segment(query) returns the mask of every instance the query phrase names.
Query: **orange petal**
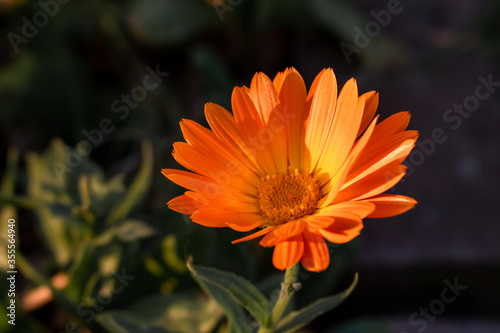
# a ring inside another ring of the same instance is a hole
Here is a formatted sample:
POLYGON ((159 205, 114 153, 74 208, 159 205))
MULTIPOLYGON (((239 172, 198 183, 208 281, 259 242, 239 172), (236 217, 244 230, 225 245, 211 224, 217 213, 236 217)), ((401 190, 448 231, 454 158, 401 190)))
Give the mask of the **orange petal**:
POLYGON ((373 212, 375 208, 374 204, 369 202, 363 201, 348 201, 335 204, 319 209, 316 213, 317 216, 325 216, 332 217, 335 219, 338 217, 348 217, 354 215, 360 218, 360 219, 364 218, 373 212))
POLYGON ((390 116, 379 123, 376 128, 372 136, 372 140, 375 141, 381 140, 382 138, 391 136, 400 132, 405 131, 409 123, 411 116, 409 112, 403 111, 390 116))
POLYGON ((287 170, 287 146, 284 117, 279 99, 275 87, 269 77, 262 73, 258 73, 253 77, 250 89, 250 96, 254 104, 257 111, 260 115, 264 128, 262 133, 253 133, 261 140, 269 143, 273 153, 277 169, 280 170, 287 170))
POLYGON ((195 222, 201 225, 211 227, 229 227, 238 231, 249 231, 259 226, 264 222, 259 214, 251 213, 229 211, 206 207, 196 211, 191 215, 191 219, 195 222))
MULTIPOLYGON (((410 142, 407 140, 413 140, 413 142, 417 139, 418 135, 418 131, 405 131, 393 135, 381 137, 379 134, 379 140, 374 140, 372 135, 366 147, 364 152, 358 159, 350 169, 354 171, 364 166, 369 165, 375 161, 379 158, 388 154, 393 150, 398 149, 402 144, 406 144, 410 142)), ((378 124, 374 131, 378 128, 378 124)))
POLYGON ((268 233, 274 229, 274 227, 269 227, 260 230, 245 237, 233 241, 230 243, 234 244, 246 241, 252 240, 268 233))
POLYGON ((183 135, 187 142, 193 146, 199 151, 220 164, 225 165, 228 173, 240 176, 246 179, 255 186, 260 185, 260 178, 257 174, 257 169, 247 159, 243 157, 239 151, 230 149, 233 147, 227 145, 222 141, 216 137, 214 133, 197 123, 188 119, 183 119, 180 124, 183 135))
POLYGON ((303 255, 304 249, 304 243, 302 235, 297 235, 278 244, 276 246, 273 253, 273 264, 276 268, 280 270, 284 270, 291 267, 297 263, 303 255))
POLYGON ((305 137, 305 143, 310 155, 310 163, 311 169, 315 168, 324 149, 332 124, 335 114, 335 110, 337 99, 337 84, 335 76, 331 69, 327 69, 322 75, 315 89, 312 99, 305 137))
POLYGON ((364 98, 365 101, 364 106, 363 115, 357 137, 364 131, 371 122, 376 112, 378 106, 379 100, 379 94, 374 91, 370 91, 360 96, 359 99, 364 98))
POLYGON ((237 128, 241 134, 244 141, 241 143, 255 156, 259 158, 255 158, 264 171, 269 175, 276 174, 276 166, 272 150, 269 145, 268 134, 266 129, 251 99, 244 89, 237 87, 233 90, 232 99, 232 106, 237 128))
POLYGON ((407 167, 396 162, 392 163, 363 178, 340 191, 334 201, 335 202, 339 202, 353 200, 360 200, 374 196, 386 191, 398 183, 405 174, 407 167))
POLYGON ((352 215, 348 217, 341 217, 335 218, 335 222, 330 226, 328 228, 319 230, 320 234, 326 239, 332 243, 341 244, 347 243, 357 236, 358 236, 363 227, 362 221, 358 216, 352 215))
POLYGON ((255 202, 255 198, 235 191, 231 191, 226 185, 224 187, 222 183, 218 183, 211 178, 182 170, 170 169, 162 169, 162 174, 174 183, 190 190, 201 193, 210 198, 214 198, 218 197, 229 198, 247 203, 251 203, 255 202))
POLYGON ((305 228, 303 235, 304 239, 304 247, 303 254, 300 260, 303 267, 310 271, 317 272, 323 271, 328 267, 330 260, 330 256, 328 248, 326 243, 322 236, 312 233, 305 228))
POLYGON ((277 235, 275 234, 276 227, 273 227, 273 230, 264 236, 259 243, 261 246, 266 247, 270 247, 274 246, 280 242, 285 240, 285 238, 277 235))
MULTIPOLYGON (((274 85, 276 90, 278 93, 278 95, 280 91, 285 77, 285 72, 278 72, 273 80, 273 85, 274 85)), ((290 69, 288 68, 284 71, 289 71, 290 69)))
POLYGON ((181 196, 176 197, 171 200, 167 203, 168 207, 173 210, 182 214, 189 214, 189 215, 196 211, 196 210, 204 207, 204 206, 196 202, 192 199, 185 195, 181 195, 181 196))
POLYGON ((295 221, 291 221, 276 227, 274 232, 276 236, 284 238, 284 239, 289 238, 298 234, 302 233, 302 232, 306 226, 305 222, 301 220, 297 220, 295 221))
POLYGON ((329 226, 333 223, 334 223, 334 218, 333 218, 329 216, 312 215, 305 218, 307 225, 307 226, 310 230, 323 228, 327 228, 329 226))
MULTIPOLYGON (((363 105, 358 106, 358 97, 356 81, 352 78, 344 86, 338 98, 335 110, 335 115, 333 119, 326 143, 317 167, 322 172, 327 172, 332 176, 336 174, 346 160, 355 142, 363 113, 363 105)), ((361 99, 362 104, 365 99, 361 99)))
POLYGON ((252 165, 252 169, 256 169, 261 176, 265 176, 265 174, 257 163, 256 158, 249 150, 242 137, 237 127, 233 116, 224 108, 216 104, 210 103, 205 104, 205 116, 212 130, 215 134, 227 147, 231 147, 231 151, 237 151, 252 165))
POLYGON ((364 151, 377 122, 378 115, 372 122, 361 138, 357 141, 344 164, 338 172, 329 180, 330 184, 324 184, 324 190, 326 194, 324 198, 319 201, 318 207, 324 207, 329 205, 335 199, 348 175, 349 169, 350 171, 352 165, 357 161, 364 151))
POLYGON ((382 153, 363 165, 361 165, 355 170, 350 172, 342 188, 345 188, 364 178, 391 163, 395 162, 400 163, 406 158, 413 148, 415 144, 415 139, 409 139, 411 140, 406 140, 396 146, 395 145, 387 147, 387 150, 382 153))
POLYGON ((254 195, 257 194, 257 188, 248 183, 244 178, 229 173, 226 165, 222 165, 220 161, 215 161, 202 153, 194 147, 184 142, 176 142, 174 145, 174 150, 172 154, 178 163, 191 170, 197 173, 210 178, 224 186, 227 186, 233 190, 254 195))
POLYGON ((390 217, 398 215, 403 213, 413 208, 418 202, 412 198, 406 196, 398 195, 382 194, 365 200, 374 204, 375 204, 375 211, 367 216, 370 218, 377 218, 390 217))
POLYGON ((237 212, 260 213, 260 209, 255 202, 247 202, 239 200, 234 197, 225 197, 221 195, 214 197, 202 192, 186 192, 186 195, 194 200, 204 206, 222 210, 234 211, 237 212))
POLYGON ((305 107, 307 91, 303 79, 295 69, 291 68, 286 70, 280 77, 281 82, 279 88, 277 88, 282 109, 286 131, 288 154, 288 159, 292 168, 304 169, 301 163, 301 154, 306 148, 304 143, 305 135, 305 122, 307 115, 305 107))

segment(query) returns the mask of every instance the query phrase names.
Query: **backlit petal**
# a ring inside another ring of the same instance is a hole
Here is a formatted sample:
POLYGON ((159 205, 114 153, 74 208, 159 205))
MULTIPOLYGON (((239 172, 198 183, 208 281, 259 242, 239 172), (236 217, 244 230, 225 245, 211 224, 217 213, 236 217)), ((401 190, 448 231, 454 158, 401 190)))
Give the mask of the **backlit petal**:
POLYGON ((293 169, 297 168, 302 169, 301 155, 306 149, 304 142, 305 136, 305 122, 308 115, 305 107, 306 99, 306 88, 303 79, 294 68, 286 70, 280 78, 281 81, 279 87, 278 92, 283 114, 284 122, 286 130, 286 137, 288 144, 288 159, 293 169))
POLYGON ((375 204, 375 210, 369 215, 366 217, 373 218, 377 218, 390 217, 401 214, 413 208, 418 202, 412 198, 406 196, 400 195, 382 194, 370 198, 365 201, 375 204))
POLYGON ((300 260, 301 264, 309 271, 318 272, 325 270, 328 266, 330 261, 330 256, 328 248, 324 238, 320 235, 311 232, 306 229, 303 234, 304 240, 304 247, 303 254, 300 260))
POLYGON ((280 270, 284 270, 295 265, 299 261, 303 254, 304 250, 304 243, 302 235, 297 235, 278 244, 275 247, 273 255, 273 263, 276 268, 280 270))
POLYGON ((310 155, 310 161, 311 169, 315 168, 324 149, 332 124, 335 114, 337 98, 337 84, 335 76, 331 69, 327 69, 322 75, 320 80, 317 85, 312 99, 305 137, 305 143, 310 155))

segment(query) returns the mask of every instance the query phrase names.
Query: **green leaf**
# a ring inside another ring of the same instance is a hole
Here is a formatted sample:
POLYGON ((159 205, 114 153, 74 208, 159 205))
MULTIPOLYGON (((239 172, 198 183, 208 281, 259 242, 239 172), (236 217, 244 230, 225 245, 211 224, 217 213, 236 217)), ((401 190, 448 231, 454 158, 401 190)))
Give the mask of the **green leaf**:
POLYGON ((187 294, 178 294, 174 295, 164 295, 149 297, 144 299, 131 308, 131 310, 124 311, 118 310, 104 312, 96 316, 96 320, 110 332, 115 333, 175 333, 193 333, 191 332, 207 333, 212 332, 223 316, 222 310, 214 300, 208 299, 193 295, 187 294))
POLYGON ((112 226, 103 232, 93 239, 93 244, 96 246, 104 246, 109 243, 116 239, 117 239, 123 242, 129 242, 143 238, 149 237, 154 233, 154 229, 150 226, 144 222, 139 220, 129 219, 116 226, 112 226))
POLYGON ((230 333, 248 333, 252 332, 251 324, 246 315, 243 309, 237 301, 224 289, 219 285, 203 279, 198 279, 198 281, 204 290, 211 295, 214 300, 223 308, 228 320, 230 333))
POLYGON ((113 208, 107 218, 105 224, 112 225, 120 220, 125 218, 144 198, 149 188, 152 179, 153 159, 153 151, 151 143, 147 141, 144 141, 142 147, 143 152, 142 154, 143 162, 138 173, 127 192, 127 194, 123 200, 113 208))
POLYGON ((305 325, 324 313, 333 309, 339 305, 349 296, 356 286, 358 280, 358 276, 356 273, 354 280, 348 288, 342 292, 332 296, 320 299, 319 300, 300 310, 291 313, 279 321, 276 327, 273 331, 273 333, 282 333, 295 330, 305 325))
POLYGON ((99 169, 91 162, 66 146, 60 139, 54 139, 44 153, 39 155, 33 153, 27 154, 27 168, 29 181, 28 186, 28 196, 35 203, 34 208, 40 219, 40 228, 46 243, 49 247, 59 267, 64 267, 72 260, 82 238, 81 227, 72 212, 72 208, 80 203, 78 188, 78 180, 81 173, 100 173, 99 169))
POLYGON ((176 236, 172 234, 165 236, 161 246, 163 258, 166 264, 173 270, 178 273, 182 274, 186 272, 186 263, 179 257, 177 247, 178 240, 176 236))
POLYGON ((128 242, 133 241, 138 239, 150 237, 154 233, 154 229, 143 221, 135 220, 131 219, 127 220, 117 228, 116 234, 118 239, 124 242, 128 242))
MULTIPOLYGON (((212 286, 218 287, 220 296, 225 303, 228 297, 235 301, 239 304, 246 308, 249 312, 261 325, 265 325, 270 315, 267 300, 263 294, 252 284, 247 280, 234 274, 207 267, 203 267, 193 266, 188 263, 188 268, 195 279, 196 279, 207 287, 207 289, 212 286)), ((213 293, 209 289, 208 292, 213 293)))
POLYGON ((82 241, 82 246, 77 252, 73 262, 68 271, 68 285, 65 290, 67 295, 71 300, 76 301, 83 299, 84 288, 82 286, 87 283, 96 269, 95 260, 95 254, 94 249, 89 240, 82 241))

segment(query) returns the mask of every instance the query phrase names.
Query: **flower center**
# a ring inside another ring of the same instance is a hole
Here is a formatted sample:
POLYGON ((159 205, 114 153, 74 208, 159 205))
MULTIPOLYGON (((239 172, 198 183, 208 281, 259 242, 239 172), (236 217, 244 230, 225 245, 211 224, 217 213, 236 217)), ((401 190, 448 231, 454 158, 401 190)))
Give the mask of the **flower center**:
POLYGON ((293 170, 289 168, 288 172, 279 172, 277 175, 267 176, 261 179, 262 183, 259 187, 259 207, 267 222, 267 225, 280 225, 303 217, 312 214, 316 208, 317 203, 321 197, 320 187, 317 178, 307 172, 301 172, 297 169, 293 170))

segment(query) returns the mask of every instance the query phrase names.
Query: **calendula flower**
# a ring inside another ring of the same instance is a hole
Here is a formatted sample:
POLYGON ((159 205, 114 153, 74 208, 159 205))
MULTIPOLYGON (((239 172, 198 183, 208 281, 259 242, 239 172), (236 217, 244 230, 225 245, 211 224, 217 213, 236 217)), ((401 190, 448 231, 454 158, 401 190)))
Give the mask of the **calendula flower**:
POLYGON ((205 115, 211 130, 185 118, 180 124, 186 142, 174 142, 173 156, 181 165, 194 172, 166 169, 161 171, 168 179, 189 190, 167 203, 175 211, 191 215, 192 221, 207 227, 228 227, 240 232, 257 231, 232 243, 251 240, 261 236, 260 245, 274 248, 273 263, 277 269, 284 270, 299 262, 308 270, 318 272, 328 268, 330 257, 326 241, 339 244, 348 242, 359 234, 365 217, 376 218, 398 215, 414 207, 416 200, 406 196, 382 193, 394 186, 405 174, 406 167, 401 164, 413 148, 418 132, 406 130, 410 117, 408 112, 397 113, 377 124, 378 116, 374 117, 378 104, 378 94, 372 91, 359 96, 355 79, 349 80, 338 95, 336 78, 332 69, 326 69, 317 75, 308 93, 301 75, 293 68, 280 72, 272 82, 263 72, 254 76, 250 87, 235 87, 232 96, 232 114, 219 105, 208 103, 205 107, 205 115))

